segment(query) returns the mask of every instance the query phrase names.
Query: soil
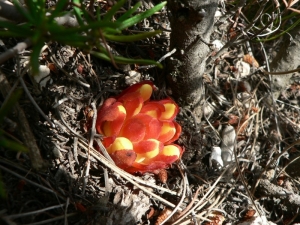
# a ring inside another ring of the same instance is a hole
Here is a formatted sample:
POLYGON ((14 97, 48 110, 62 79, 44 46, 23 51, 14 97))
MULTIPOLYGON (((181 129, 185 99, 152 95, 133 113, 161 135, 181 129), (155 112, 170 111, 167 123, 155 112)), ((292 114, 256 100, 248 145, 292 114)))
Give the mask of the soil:
MULTIPOLYGON (((39 113, 36 107, 25 92, 12 112, 8 114, 0 128, 5 131, 5 136, 30 148, 29 152, 12 151, 0 144, 0 171, 4 194, 0 203, 0 223, 12 225, 17 224, 115 224, 119 225, 146 224, 160 224, 169 216, 167 224, 204 224, 209 225, 232 224, 293 224, 300 223, 299 209, 300 205, 300 176, 298 166, 300 152, 300 107, 300 75, 297 71, 291 75, 291 80, 276 99, 270 97, 270 79, 258 68, 265 64, 260 45, 251 41, 251 52, 244 43, 228 48, 215 60, 207 64, 202 81, 205 88, 202 118, 197 118, 189 105, 182 105, 176 120, 182 127, 182 134, 177 143, 186 149, 181 160, 167 169, 167 182, 161 179, 161 174, 157 175, 150 173, 129 175, 116 167, 100 153, 93 149, 93 144, 88 148, 90 142, 94 143, 102 139, 99 135, 91 132, 87 123, 104 100, 119 93, 131 84, 144 80, 152 80, 158 88, 152 98, 159 99, 173 96, 164 73, 159 68, 143 67, 138 65, 114 66, 74 48, 54 43, 48 43, 41 54, 40 65, 49 73, 43 86, 32 77, 26 67, 29 59, 29 50, 1 65, 1 87, 0 106, 9 94, 1 89, 24 88, 19 81, 19 69, 24 72, 23 81, 34 101, 44 114, 39 113), (221 147, 220 155, 215 147, 221 147)), ((137 26, 141 32, 160 28, 164 30, 161 35, 140 42, 128 44, 110 44, 119 54, 133 58, 149 58, 157 60, 171 51, 169 47, 170 27, 166 8, 160 12, 137 26)), ((234 15, 233 9, 230 5, 223 7, 220 3, 209 47, 210 51, 208 58, 215 56, 220 48, 231 38, 230 28, 233 22, 228 18, 234 15)), ((15 46, 20 40, 9 38, 2 40, 4 44, 1 48, 2 52, 15 46)), ((276 47, 277 42, 266 45, 268 52, 272 52, 276 47)), ((152 5, 151 1, 147 1, 142 10, 152 5)))

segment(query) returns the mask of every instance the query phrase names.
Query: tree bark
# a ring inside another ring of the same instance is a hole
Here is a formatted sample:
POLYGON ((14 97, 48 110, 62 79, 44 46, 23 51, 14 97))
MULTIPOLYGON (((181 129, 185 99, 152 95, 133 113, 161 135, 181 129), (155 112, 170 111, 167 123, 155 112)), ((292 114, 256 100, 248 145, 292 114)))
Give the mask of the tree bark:
POLYGON ((176 53, 167 61, 168 82, 174 97, 182 106, 191 106, 197 118, 200 120, 202 114, 201 103, 204 87, 202 83, 202 76, 205 69, 205 62, 209 52, 209 48, 207 44, 210 40, 210 36, 213 29, 214 19, 215 12, 218 4, 218 0, 168 0, 168 7, 170 10, 170 15, 169 17, 172 31, 170 39, 170 50, 176 48, 176 53))
MULTIPOLYGON (((286 34, 282 41, 282 43, 276 56, 273 60, 270 66, 270 72, 282 72, 296 69, 300 66, 300 27, 296 26, 289 34, 286 34)), ((293 74, 291 72, 290 74, 280 75, 272 75, 273 93, 274 98, 277 99, 279 96, 282 90, 289 86, 290 80, 293 74)))

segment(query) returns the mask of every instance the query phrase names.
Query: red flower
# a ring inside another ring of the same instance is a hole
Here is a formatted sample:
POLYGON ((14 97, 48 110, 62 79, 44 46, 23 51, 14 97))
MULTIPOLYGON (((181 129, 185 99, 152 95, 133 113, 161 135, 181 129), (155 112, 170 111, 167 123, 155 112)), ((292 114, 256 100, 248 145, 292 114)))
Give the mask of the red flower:
POLYGON ((179 112, 177 104, 171 99, 166 99, 158 101, 149 101, 154 87, 152 81, 143 81, 124 90, 121 94, 114 98, 108 98, 98 110, 96 128, 99 133, 104 135, 103 144, 112 158, 119 167, 131 173, 138 172, 152 172, 157 173, 159 170, 164 169, 181 157, 183 151, 181 147, 172 143, 179 138, 181 131, 181 126, 173 120, 179 112))

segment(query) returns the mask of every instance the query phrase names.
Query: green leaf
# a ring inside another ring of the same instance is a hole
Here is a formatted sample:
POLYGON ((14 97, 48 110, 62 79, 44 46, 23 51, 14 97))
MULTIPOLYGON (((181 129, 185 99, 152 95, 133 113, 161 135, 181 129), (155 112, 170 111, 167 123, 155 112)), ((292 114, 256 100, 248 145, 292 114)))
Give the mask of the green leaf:
POLYGON ((146 11, 140 14, 134 16, 122 22, 122 25, 118 28, 121 30, 122 30, 131 26, 138 23, 139 22, 148 17, 152 15, 163 8, 167 3, 166 1, 163 2, 146 11))
POLYGON ((34 21, 33 23, 36 24, 40 23, 43 16, 44 18, 45 16, 45 2, 42 0, 28 0, 30 1, 25 1, 29 12, 32 17, 33 17, 34 21))
POLYGON ((122 16, 117 19, 118 22, 122 22, 127 19, 141 6, 141 2, 137 2, 132 8, 127 11, 122 16))
POLYGON ((30 59, 30 63, 32 71, 33 76, 37 75, 39 71, 39 60, 40 52, 44 44, 43 42, 38 42, 34 44, 32 48, 32 51, 30 59))
POLYGON ((111 34, 121 34, 121 31, 118 29, 113 28, 109 27, 106 27, 102 29, 103 34, 104 33, 111 34))
MULTIPOLYGON (((114 59, 116 63, 121 64, 137 64, 150 65, 154 65, 160 68, 163 68, 161 64, 157 62, 152 60, 138 59, 132 59, 119 56, 113 56, 113 60, 114 59)), ((109 56, 107 54, 99 52, 91 51, 90 53, 95 56, 107 61, 111 62, 111 60, 109 56)))
POLYGON ((49 21, 51 21, 56 17, 60 16, 61 13, 66 5, 68 4, 69 0, 58 0, 55 6, 55 8, 52 12, 51 10, 51 14, 48 18, 49 21))
MULTIPOLYGON (((76 27, 67 28, 59 25, 57 24, 52 24, 48 26, 50 34, 52 35, 56 34, 54 35, 71 35, 75 33, 85 32, 89 33, 91 29, 93 29, 91 30, 103 28, 101 29, 106 30, 106 27, 110 28, 107 30, 115 30, 115 33, 120 33, 117 28, 122 24, 114 22, 113 22, 95 21, 97 22, 92 22, 88 24, 82 26, 76 27)), ((56 38, 54 37, 53 37, 54 39, 56 38)))
POLYGON ((33 25, 35 22, 35 21, 33 17, 31 16, 30 12, 27 11, 24 7, 20 5, 19 1, 15 0, 13 0, 13 3, 14 5, 20 13, 21 14, 29 21, 27 22, 31 22, 33 25))
POLYGON ((18 38, 24 37, 26 37, 29 36, 24 33, 18 33, 7 31, 0 31, 0 36, 5 37, 20 37, 18 38))
POLYGON ((120 8, 124 5, 126 0, 120 0, 113 6, 112 6, 110 10, 104 15, 103 20, 106 21, 111 21, 113 17, 120 8))
POLYGON ((21 34, 21 36, 28 36, 28 31, 29 33, 30 29, 27 24, 18 25, 12 22, 6 21, 1 21, 0 19, 0 27, 6 28, 9 31, 13 33, 14 33, 19 36, 18 34, 21 34))
POLYGON ((297 21, 292 24, 292 25, 282 32, 276 35, 272 35, 272 37, 264 39, 256 39, 256 41, 260 42, 264 42, 274 40, 278 38, 291 30, 295 27, 300 23, 300 19, 297 20, 297 21))
MULTIPOLYGON (((76 6, 74 8, 74 12, 77 20, 80 26, 84 26, 84 22, 81 17, 81 15, 82 13, 80 8, 76 6)), ((80 0, 73 0, 73 2, 74 4, 82 6, 81 5, 81 4, 80 0)))
POLYGON ((29 150, 26 147, 21 144, 18 143, 18 142, 10 140, 4 137, 0 137, 0 146, 8 149, 20 152, 26 152, 29 150))
POLYGON ((23 92, 22 91, 21 89, 16 89, 15 92, 12 93, 8 100, 5 101, 2 105, 0 109, 0 124, 2 124, 4 117, 9 114, 9 113, 15 104, 21 96, 23 92))
POLYGON ((150 37, 155 36, 155 35, 160 33, 162 32, 158 30, 158 31, 149 32, 145 32, 137 34, 131 35, 116 35, 104 34, 105 38, 106 38, 111 41, 122 42, 131 42, 136 41, 150 37))

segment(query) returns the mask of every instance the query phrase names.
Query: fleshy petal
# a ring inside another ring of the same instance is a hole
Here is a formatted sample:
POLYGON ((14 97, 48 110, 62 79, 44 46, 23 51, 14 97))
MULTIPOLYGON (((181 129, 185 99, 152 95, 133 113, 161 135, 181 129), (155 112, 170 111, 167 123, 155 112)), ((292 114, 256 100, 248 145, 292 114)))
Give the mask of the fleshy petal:
POLYGON ((140 112, 141 113, 143 113, 155 118, 160 118, 163 111, 164 113, 165 109, 164 105, 158 102, 146 102, 143 106, 140 112))
POLYGON ((149 100, 152 94, 153 90, 153 83, 152 85, 145 83, 147 84, 144 84, 140 87, 138 91, 143 99, 145 101, 149 100))
POLYGON ((162 169, 164 169, 168 167, 168 164, 162 161, 156 161, 158 162, 154 162, 148 165, 144 165, 136 162, 133 163, 131 167, 125 169, 126 171, 130 173, 134 173, 138 172, 140 173, 151 172, 156 174, 162 169))
POLYGON ((119 135, 127 138, 133 142, 138 142, 144 139, 146 130, 146 126, 145 125, 142 121, 135 117, 132 117, 126 121, 119 135))
POLYGON ((166 163, 166 164, 170 164, 174 162, 181 157, 183 151, 181 147, 177 145, 173 144, 174 145, 168 145, 164 147, 160 154, 156 156, 156 157, 151 160, 156 161, 162 161, 166 163))
POLYGON ((114 136, 112 137, 103 137, 102 143, 105 148, 107 148, 115 141, 116 137, 114 136))
POLYGON ((125 168, 131 167, 134 162, 136 158, 136 153, 132 150, 120 150, 110 154, 110 155, 113 160, 117 166, 125 170, 127 169, 125 168))
POLYGON ((124 107, 118 103, 114 103, 117 107, 116 112, 117 110, 118 114, 114 120, 110 121, 105 121, 102 125, 102 130, 104 135, 107 136, 117 136, 119 133, 125 120, 126 116, 126 111, 124 107))
MULTIPOLYGON (((143 154, 155 150, 153 149, 158 149, 160 153, 164 146, 163 143, 155 139, 147 139, 149 140, 144 140, 137 143, 133 143, 133 147, 134 151, 138 154, 143 154)), ((153 158, 152 156, 151 158, 153 158)))
POLYGON ((159 103, 163 104, 165 108, 165 110, 162 114, 160 118, 160 120, 165 121, 171 121, 175 118, 179 111, 179 107, 178 106, 173 100, 169 99, 163 99, 165 100, 160 100, 159 103))
POLYGON ((160 171, 159 170, 167 168, 168 166, 180 158, 183 152, 183 150, 180 146, 176 145, 168 145, 163 148, 163 150, 156 157, 149 159, 147 165, 143 163, 138 163, 136 160, 132 165, 132 167, 127 168, 126 171, 130 173, 140 172, 141 173, 150 172, 157 173, 160 171))
POLYGON ((174 136, 176 132, 176 130, 175 126, 173 122, 169 122, 165 121, 167 122, 163 122, 163 127, 162 125, 160 136, 159 135, 158 140, 164 143, 165 143, 172 139, 174 136))
POLYGON ((166 145, 163 149, 161 153, 161 155, 168 156, 177 156, 179 158, 181 154, 182 150, 180 146, 176 145, 166 145))
POLYGON ((110 155, 116 164, 118 166, 123 169, 127 169, 126 168, 131 166, 135 160, 136 158, 136 154, 133 150, 133 146, 131 142, 131 141, 126 138, 122 137, 117 137, 114 141, 107 149, 107 151, 110 155))
POLYGON ((118 135, 126 117, 126 111, 124 107, 118 102, 116 102, 116 99, 112 98, 108 98, 98 110, 96 125, 96 130, 97 128, 98 133, 108 136, 118 135), (109 123, 107 124, 104 123, 109 123))
POLYGON ((160 133, 162 123, 155 118, 145 114, 139 114, 127 120, 124 125, 119 135, 127 138, 133 142, 138 142, 142 140, 153 139, 157 139, 160 133))
POLYGON ((117 137, 114 141, 107 149, 108 153, 111 154, 117 151, 124 150, 133 150, 133 146, 132 142, 128 139, 124 137, 117 137))
POLYGON ((179 138, 182 131, 182 129, 180 125, 175 121, 173 121, 173 123, 175 127, 175 133, 171 139, 169 141, 165 142, 165 144, 169 144, 174 142, 175 141, 179 139, 177 138, 179 138))
POLYGON ((133 93, 128 93, 119 98, 118 101, 121 102, 126 110, 127 118, 129 118, 133 116, 138 114, 140 111, 143 105, 143 98, 140 96, 135 92, 133 93))
POLYGON ((134 150, 137 154, 137 157, 135 161, 136 162, 143 164, 148 164, 149 159, 156 157, 162 150, 164 146, 163 147, 163 143, 158 141, 154 139, 148 139, 135 144, 134 145, 134 150))
POLYGON ((146 101, 149 100, 152 94, 152 93, 154 86, 152 82, 150 81, 143 81, 129 87, 122 92, 117 98, 118 99, 124 95, 128 93, 132 93, 136 92, 139 94, 136 96, 141 96, 145 102, 146 101))
POLYGON ((159 136, 161 130, 162 124, 159 120, 148 115, 144 114, 138 114, 135 118, 139 120, 145 125, 146 129, 145 136, 144 135, 144 140, 151 139, 157 139, 159 136))

